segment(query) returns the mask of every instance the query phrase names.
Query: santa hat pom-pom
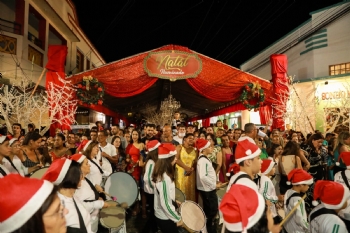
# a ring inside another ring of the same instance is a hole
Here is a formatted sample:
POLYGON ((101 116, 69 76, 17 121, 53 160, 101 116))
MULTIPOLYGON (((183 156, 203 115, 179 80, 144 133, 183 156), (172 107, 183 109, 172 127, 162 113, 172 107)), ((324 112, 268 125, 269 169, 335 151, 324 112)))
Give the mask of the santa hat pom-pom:
POLYGON ((340 163, 338 162, 334 163, 337 165, 335 166, 340 166, 340 163))
POLYGON ((231 173, 226 173, 226 176, 229 176, 227 177, 231 176, 231 173))
POLYGON ((314 200, 313 199, 312 204, 314 206, 316 206, 320 203, 318 201, 314 200))
POLYGON ((291 182, 289 181, 286 182, 287 185, 291 185, 291 182))

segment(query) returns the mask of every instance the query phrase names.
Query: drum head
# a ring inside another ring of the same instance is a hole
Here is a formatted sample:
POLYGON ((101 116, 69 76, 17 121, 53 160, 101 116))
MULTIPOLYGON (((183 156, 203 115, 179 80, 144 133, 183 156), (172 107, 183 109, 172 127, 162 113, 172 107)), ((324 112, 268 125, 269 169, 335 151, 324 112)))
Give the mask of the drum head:
POLYGON ((138 196, 138 192, 139 192, 137 184, 133 177, 127 173, 121 172, 115 172, 117 173, 112 173, 107 179, 105 185, 105 191, 111 195, 117 198, 117 202, 120 203, 126 202, 127 203, 129 207, 135 202, 138 196))
POLYGON ((106 200, 105 202, 109 204, 111 206, 115 207, 119 204, 117 202, 110 200, 106 200))
POLYGON ((199 205, 191 201, 186 201, 180 205, 180 214, 183 221, 187 228, 188 228, 192 231, 198 232, 202 230, 205 226, 206 217, 203 211, 199 205))
POLYGON ((107 228, 117 228, 121 227, 124 222, 125 218, 125 212, 123 208, 119 207, 107 207, 109 208, 105 208, 100 211, 100 221, 101 225, 107 228))
POLYGON ((180 203, 185 202, 186 198, 185 195, 180 189, 176 188, 175 189, 175 200, 182 202, 180 203))
POLYGON ((35 171, 30 174, 30 178, 32 178, 41 179, 44 175, 48 169, 50 167, 45 167, 41 168, 35 171))

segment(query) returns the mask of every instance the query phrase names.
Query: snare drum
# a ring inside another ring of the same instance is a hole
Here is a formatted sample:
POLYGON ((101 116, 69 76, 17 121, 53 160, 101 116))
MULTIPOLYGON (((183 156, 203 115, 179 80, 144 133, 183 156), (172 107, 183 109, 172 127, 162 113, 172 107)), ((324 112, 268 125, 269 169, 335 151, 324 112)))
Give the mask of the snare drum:
POLYGON ((184 224, 183 226, 187 231, 192 232, 200 232, 205 227, 206 221, 206 217, 204 212, 200 206, 194 202, 190 201, 186 201, 181 204, 180 209, 180 213, 182 220, 184 224))
POLYGON ((103 227, 110 229, 114 232, 116 232, 120 230, 123 227, 125 219, 125 211, 123 208, 119 207, 115 206, 117 207, 111 207, 105 208, 100 211, 100 222, 103 227))
POLYGON ((123 202, 127 203, 129 207, 133 205, 136 200, 138 196, 139 191, 138 188, 137 183, 133 177, 129 174, 124 172, 115 172, 110 175, 106 180, 105 185, 105 191, 111 195, 116 197, 118 203, 123 203, 123 202))
POLYGON ((114 207, 118 206, 118 203, 114 201, 110 200, 108 200, 104 201, 110 205, 110 206, 114 207))
POLYGON ((43 167, 31 173, 29 176, 31 178, 41 179, 44 175, 48 169, 50 167, 43 167))
POLYGON ((185 202, 186 198, 185 194, 179 189, 175 187, 175 200, 176 200, 182 203, 183 202, 185 202))

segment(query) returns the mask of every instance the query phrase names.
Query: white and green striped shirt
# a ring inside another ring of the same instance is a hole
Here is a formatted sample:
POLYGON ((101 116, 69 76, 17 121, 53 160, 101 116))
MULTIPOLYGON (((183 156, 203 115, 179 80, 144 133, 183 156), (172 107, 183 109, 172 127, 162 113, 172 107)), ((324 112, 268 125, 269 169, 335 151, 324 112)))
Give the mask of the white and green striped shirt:
POLYGON ((143 177, 144 183, 144 191, 149 194, 154 194, 154 182, 152 180, 152 176, 155 164, 155 162, 151 159, 150 158, 147 162, 145 170, 145 173, 143 177))
MULTIPOLYGON (((346 226, 342 220, 336 215, 332 214, 322 214, 324 215, 320 215, 314 219, 310 222, 310 233, 348 233, 346 226)), ((310 215, 321 208, 325 208, 324 203, 323 205, 322 203, 317 206, 311 211, 310 215)))
POLYGON ((164 220, 168 220, 168 219, 173 221, 176 222, 180 221, 181 219, 180 215, 176 212, 174 205, 172 204, 172 200, 175 201, 175 184, 165 172, 163 175, 163 180, 161 181, 157 181, 155 184, 156 189, 154 191, 154 204, 155 216, 160 219, 164 220))

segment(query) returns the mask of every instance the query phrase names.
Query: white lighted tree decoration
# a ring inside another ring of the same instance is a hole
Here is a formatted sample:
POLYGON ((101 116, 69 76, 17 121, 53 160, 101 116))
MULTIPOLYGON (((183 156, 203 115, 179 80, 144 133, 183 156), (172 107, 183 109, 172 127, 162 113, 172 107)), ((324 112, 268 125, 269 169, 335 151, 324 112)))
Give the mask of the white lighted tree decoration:
POLYGON ((45 134, 49 129, 51 124, 56 123, 63 125, 76 122, 74 117, 77 107, 77 100, 73 98, 75 90, 69 81, 63 79, 57 74, 62 85, 58 85, 50 82, 48 89, 45 92, 31 96, 31 91, 27 91, 29 86, 33 85, 26 82, 26 78, 21 78, 21 81, 9 88, 6 84, 2 86, 2 91, 0 94, 0 112, 10 133, 12 133, 12 123, 18 122, 24 125, 26 125, 35 121, 41 135, 45 134), (45 126, 42 130, 41 126, 45 126))
POLYGON ((142 113, 146 119, 146 120, 148 123, 152 123, 158 125, 163 126, 166 124, 170 124, 171 122, 171 118, 172 116, 165 115, 163 112, 160 112, 156 111, 156 107, 153 107, 149 105, 146 105, 145 109, 142 112, 142 113))

